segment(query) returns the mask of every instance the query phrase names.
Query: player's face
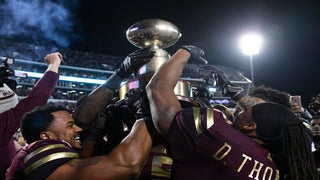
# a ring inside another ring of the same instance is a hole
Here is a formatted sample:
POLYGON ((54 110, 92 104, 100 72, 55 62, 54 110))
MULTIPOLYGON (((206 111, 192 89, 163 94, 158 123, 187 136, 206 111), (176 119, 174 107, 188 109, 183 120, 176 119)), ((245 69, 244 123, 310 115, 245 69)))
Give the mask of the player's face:
POLYGON ((316 136, 320 136, 320 118, 316 119, 312 119, 310 123, 311 127, 312 125, 313 135, 316 136))
POLYGON ((68 111, 58 111, 53 113, 52 113, 55 118, 52 123, 48 129, 48 131, 52 132, 53 136, 53 139, 56 139, 63 140, 69 143, 72 147, 76 149, 80 149, 81 147, 80 136, 80 132, 83 130, 75 124, 74 121, 72 117, 68 111))

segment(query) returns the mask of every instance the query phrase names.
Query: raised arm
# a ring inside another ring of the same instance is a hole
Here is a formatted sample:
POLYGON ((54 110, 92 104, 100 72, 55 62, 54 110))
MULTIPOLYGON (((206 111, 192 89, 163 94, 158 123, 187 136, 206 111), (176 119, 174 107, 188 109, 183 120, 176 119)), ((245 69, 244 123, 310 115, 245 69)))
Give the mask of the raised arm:
POLYGON ((89 128, 92 123, 97 117, 100 112, 109 104, 112 99, 114 95, 115 90, 119 88, 123 80, 129 78, 132 73, 143 65, 151 60, 154 54, 154 52, 150 50, 150 47, 145 49, 140 49, 128 55, 117 70, 109 77, 105 83, 101 85, 97 88, 92 91, 75 110, 73 114, 73 117, 78 125, 82 128, 85 129, 89 128))
POLYGON ((181 108, 179 101, 174 93, 174 89, 181 76, 184 67, 190 58, 194 59, 198 59, 205 60, 200 56, 204 55, 204 51, 199 48, 192 46, 183 46, 166 62, 161 66, 153 76, 147 85, 146 90, 150 105, 151 115, 152 113, 152 119, 156 128, 162 135, 166 135, 173 119, 176 114, 181 108))
POLYGON ((1 128, 6 130, 6 137, 1 137, 6 140, 12 139, 10 138, 16 131, 20 126, 20 121, 22 116, 27 112, 38 106, 44 105, 52 94, 56 86, 59 77, 58 73, 58 69, 62 59, 62 55, 57 52, 46 55, 44 59, 48 66, 44 74, 37 82, 32 89, 25 98, 20 101, 15 107, 0 114, 0 119, 3 120, 8 119, 8 117, 13 117, 14 120, 9 121, 5 125, 6 127, 0 127, 1 128))
POLYGON ((140 170, 148 156, 150 151, 152 142, 146 126, 144 120, 137 120, 130 133, 122 142, 111 151, 111 153, 105 156, 99 156, 82 160, 78 159, 71 160, 58 168, 46 179, 129 179, 138 174, 140 170))

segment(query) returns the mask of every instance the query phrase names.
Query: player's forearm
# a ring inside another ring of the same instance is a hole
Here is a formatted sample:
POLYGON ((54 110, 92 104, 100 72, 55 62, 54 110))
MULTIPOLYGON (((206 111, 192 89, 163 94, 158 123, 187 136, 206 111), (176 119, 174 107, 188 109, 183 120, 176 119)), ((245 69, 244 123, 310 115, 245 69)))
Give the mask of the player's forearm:
POLYGON ((146 91, 149 99, 151 113, 152 115, 152 119, 156 128, 162 135, 166 134, 168 129, 175 114, 181 108, 178 100, 174 92, 174 89, 181 76, 183 69, 189 58, 190 54, 187 50, 179 49, 172 57, 171 59, 162 65, 159 69, 154 75, 146 87, 146 91))
POLYGON ((172 91, 176 85, 182 73, 183 69, 187 62, 190 56, 190 55, 187 50, 179 49, 170 59, 170 60, 166 62, 159 68, 150 81, 151 82, 147 85, 151 88, 156 88, 160 90, 167 91, 172 91))
POLYGON ((130 173, 136 174, 139 172, 147 158, 149 154, 151 149, 152 141, 148 131, 145 123, 144 120, 137 120, 132 129, 130 133, 118 146, 114 148, 110 155, 123 166, 128 168, 130 173))
POLYGON ((56 86, 59 78, 59 76, 57 73, 53 72, 50 71, 45 73, 42 78, 39 79, 32 89, 28 94, 27 97, 32 98, 44 98, 46 102, 48 99, 52 94, 55 89, 56 86))
POLYGON ((73 118, 74 118, 77 124, 81 126, 81 128, 85 129, 89 128, 89 127, 93 121, 102 110, 109 104, 113 97, 115 90, 119 88, 123 79, 124 78, 121 78, 115 74, 112 74, 107 80, 107 81, 91 92, 78 106, 75 110, 73 114, 73 118))
POLYGON ((75 119, 75 122, 81 126, 81 128, 85 129, 89 128, 92 123, 97 117, 100 112, 109 104, 114 94, 114 92, 105 87, 101 86, 100 86, 87 96, 78 106, 75 110, 73 114, 73 118, 75 119))
POLYGON ((59 67, 60 64, 56 63, 52 63, 54 64, 49 64, 47 69, 46 72, 48 71, 52 71, 53 72, 58 73, 59 67))

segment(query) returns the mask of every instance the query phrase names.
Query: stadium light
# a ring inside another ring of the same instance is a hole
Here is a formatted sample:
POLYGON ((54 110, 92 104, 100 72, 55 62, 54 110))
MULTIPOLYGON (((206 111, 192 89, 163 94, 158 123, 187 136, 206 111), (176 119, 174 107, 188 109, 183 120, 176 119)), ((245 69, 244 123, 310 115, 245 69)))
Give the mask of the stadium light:
POLYGON ((259 35, 255 34, 247 34, 243 36, 242 36, 240 40, 240 45, 241 49, 244 54, 249 56, 250 60, 250 68, 252 85, 254 85, 254 79, 253 62, 253 55, 255 55, 259 54, 261 46, 262 46, 262 39, 259 35))
MULTIPOLYGON (((64 76, 61 75, 59 78, 59 80, 63 81, 78 82, 93 84, 103 84, 106 80, 93 79, 85 78, 76 77, 64 76)), ((41 78, 43 75, 43 73, 38 73, 26 71, 23 71, 15 70, 15 73, 22 74, 27 74, 28 77, 41 78)))

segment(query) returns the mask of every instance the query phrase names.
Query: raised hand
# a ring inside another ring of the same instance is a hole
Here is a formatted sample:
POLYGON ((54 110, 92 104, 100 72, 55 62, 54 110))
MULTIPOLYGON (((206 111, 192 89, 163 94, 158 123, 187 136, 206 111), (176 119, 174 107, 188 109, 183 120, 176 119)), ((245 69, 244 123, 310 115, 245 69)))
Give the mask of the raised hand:
POLYGON ((116 70, 116 74, 120 77, 122 78, 126 78, 130 77, 131 74, 139 68, 151 60, 154 55, 155 51, 152 50, 151 47, 147 47, 149 48, 140 49, 135 51, 127 56, 121 64, 119 68, 116 70))
POLYGON ((179 48, 187 50, 190 54, 191 55, 190 58, 189 62, 192 63, 199 63, 199 62, 203 64, 207 64, 208 63, 207 60, 205 60, 202 56, 204 55, 204 51, 200 48, 192 45, 185 45, 179 48))

